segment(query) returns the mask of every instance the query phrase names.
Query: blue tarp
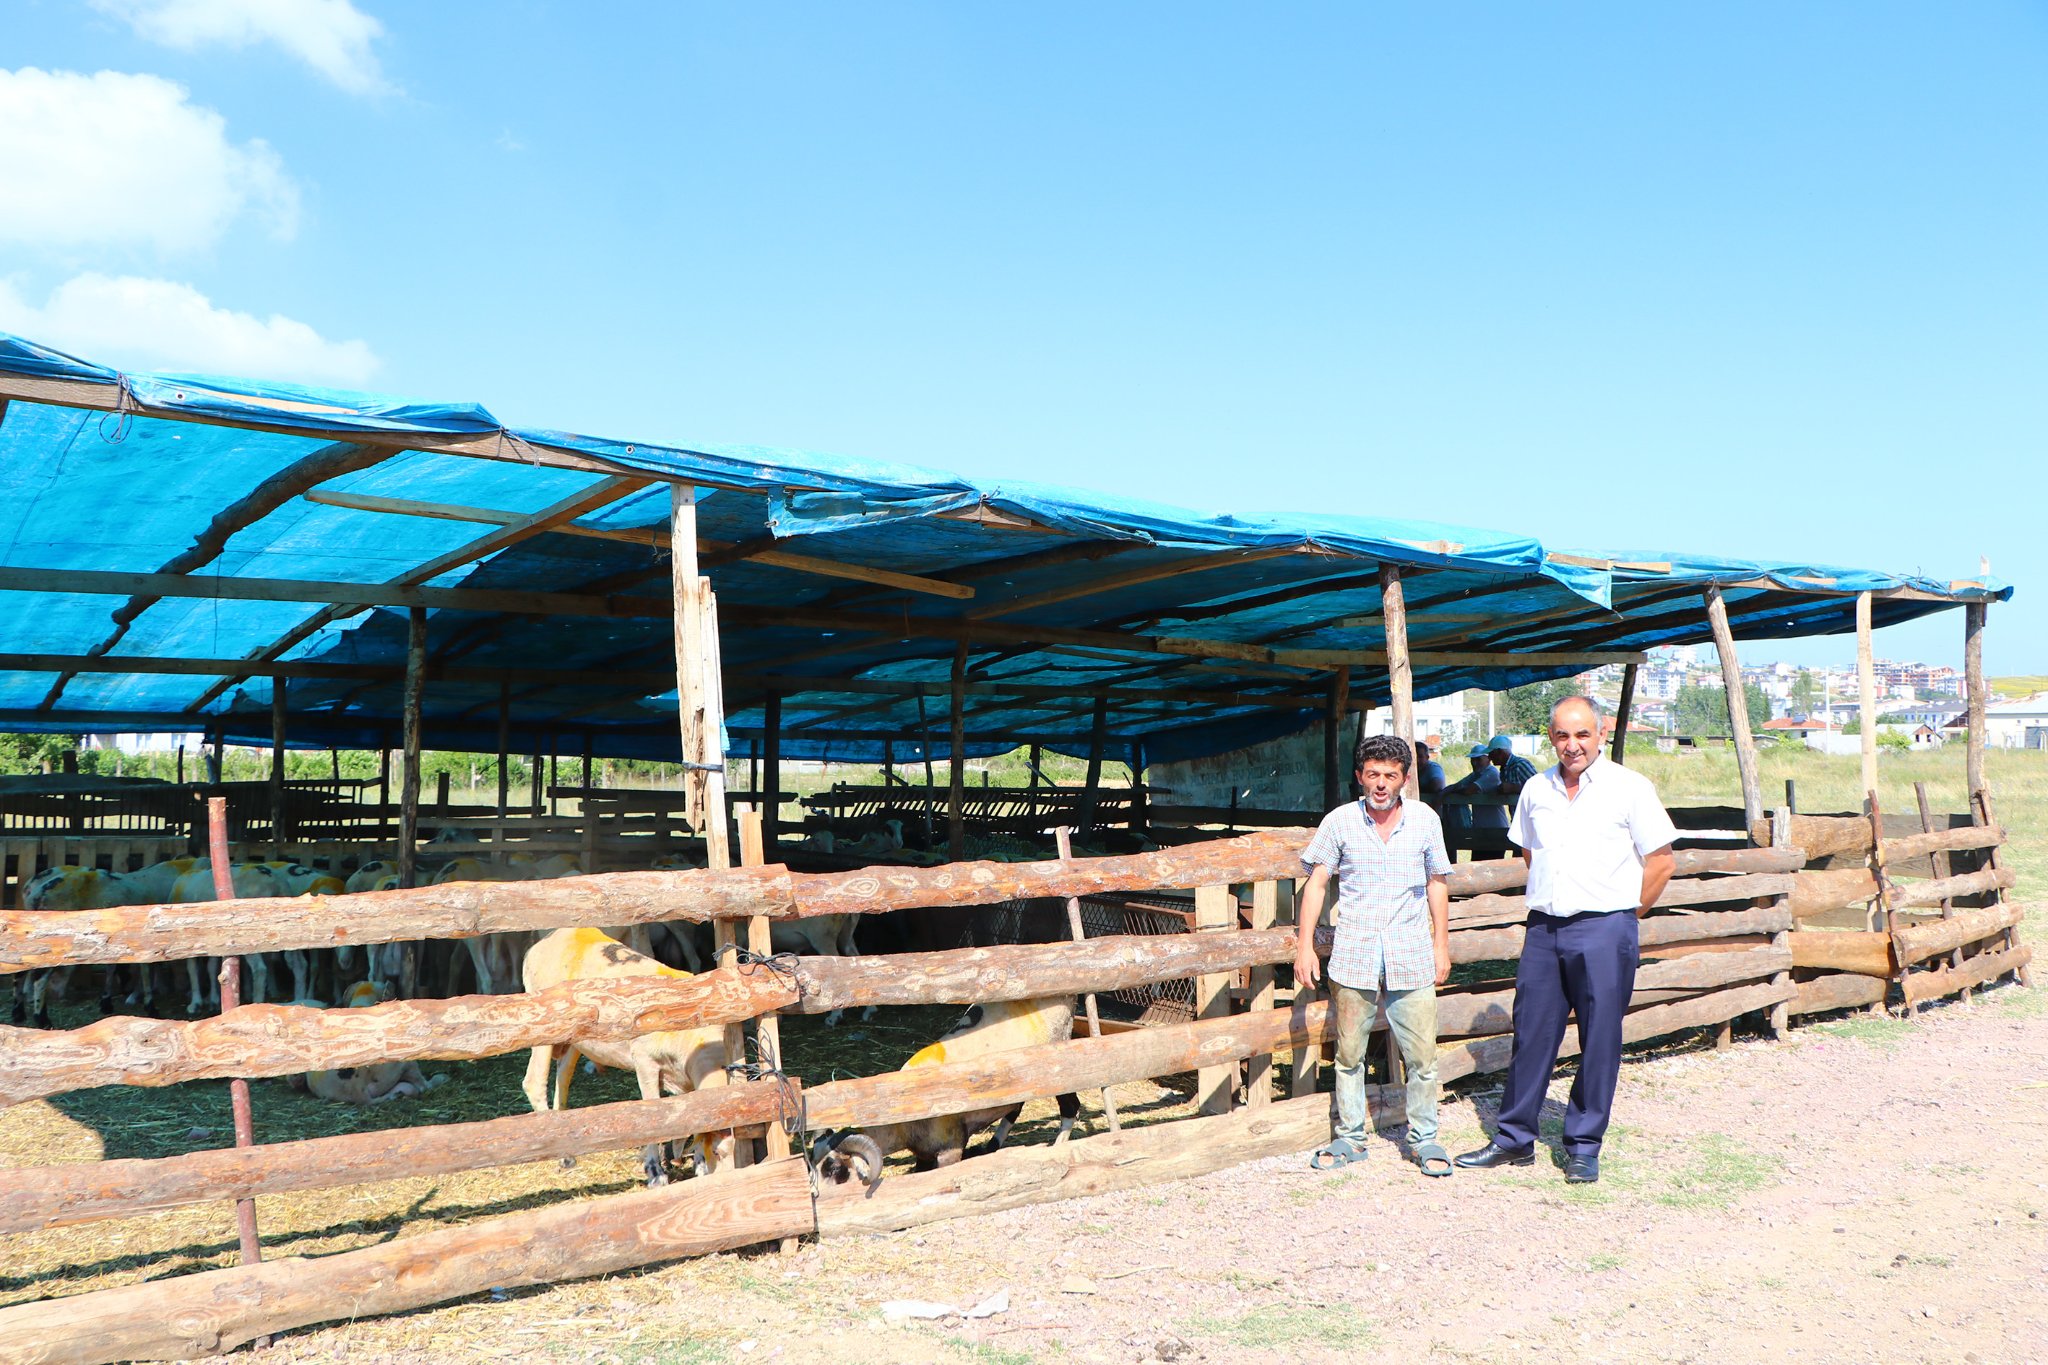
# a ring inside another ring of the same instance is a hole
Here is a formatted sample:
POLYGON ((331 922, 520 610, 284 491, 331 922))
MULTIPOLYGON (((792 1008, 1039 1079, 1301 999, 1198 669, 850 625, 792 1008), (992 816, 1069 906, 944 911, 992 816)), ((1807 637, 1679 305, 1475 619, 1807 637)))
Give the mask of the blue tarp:
MULTIPOLYGON (((1234 652, 1381 650, 1379 568, 1404 571, 1418 695, 1507 686, 1582 672, 1577 656, 1707 639, 1700 590, 1721 583, 1739 639, 1765 639, 1853 630, 1854 593, 1872 591, 1879 625, 2011 592, 1993 581, 1942 582, 1864 570, 1653 552, 1552 551, 1525 535, 1366 515, 1206 514, 1110 495, 764 447, 669 445, 502 427, 486 409, 203 376, 125 375, 1 333, 0 568, 184 574, 191 578, 387 583, 456 557, 428 586, 667 597, 668 481, 698 484, 700 543, 773 548, 842 566, 946 579, 974 590, 969 598, 914 593, 716 550, 706 557, 720 604, 729 729, 737 753, 759 744, 768 690, 780 694, 785 755, 913 763, 946 749, 953 631, 971 625, 967 751, 980 756, 1032 741, 1077 754, 1088 747, 1094 691, 1114 689, 1106 723, 1110 755, 1160 760, 1213 754, 1300 728, 1323 704, 1328 666, 1280 657, 1191 659, 1158 647, 1160 637, 1222 642, 1234 652), (451 508, 522 517, 590 488, 610 473, 661 481, 583 514, 571 532, 536 534, 478 560, 460 552, 494 528, 451 508), (218 517, 270 480, 295 481, 308 462, 360 444, 376 451, 274 501, 193 567, 192 550, 218 517), (1455 654, 1500 651, 1574 655, 1574 661, 1462 663, 1455 654), (439 515, 400 514, 320 499, 440 504, 439 515), (1072 690, 1054 701, 978 690, 1005 684, 1072 690), (921 685, 923 699, 876 689, 921 685)), ((359 608, 278 649, 322 610, 318 603, 69 593, 0 591, 0 729, 219 729, 234 739, 267 739, 272 683, 173 673, 66 672, 61 661, 92 653, 123 660, 268 658, 381 673, 293 679, 287 691, 294 740, 355 746, 392 742, 397 731, 405 613, 359 608)), ((429 659, 457 673, 430 681, 424 713, 429 747, 495 749, 500 671, 518 670, 510 707, 515 749, 675 758, 672 627, 662 615, 526 615, 447 609, 429 614, 429 659), (575 680, 536 679, 534 670, 577 671, 575 680)), ((1354 668, 1353 693, 1383 700, 1384 669, 1354 668)))

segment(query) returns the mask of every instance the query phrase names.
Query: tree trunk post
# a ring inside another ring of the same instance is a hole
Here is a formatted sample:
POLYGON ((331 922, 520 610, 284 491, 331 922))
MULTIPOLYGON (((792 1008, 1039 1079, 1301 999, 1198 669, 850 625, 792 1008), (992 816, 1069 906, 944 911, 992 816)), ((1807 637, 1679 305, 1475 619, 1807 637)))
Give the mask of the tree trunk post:
MULTIPOLYGON (((212 797, 207 800, 208 847, 216 900, 227 900, 235 898, 227 823, 227 800, 223 797, 212 797)), ((254 1145, 252 1107, 247 1079, 236 1077, 229 1084, 235 1147, 246 1148, 254 1145)), ((236 1219, 241 1262, 246 1265, 258 1264, 262 1258, 253 1197, 236 1200, 236 1219)), ((222 958, 219 971, 221 1013, 226 1016, 240 1006, 241 957, 230 954, 222 958)))
POLYGON ((1964 653, 1967 727, 1966 748, 1966 789, 1972 795, 1985 789, 1985 754, 1988 698, 1982 658, 1982 638, 1987 619, 1987 604, 1974 602, 1965 605, 1964 653))
POLYGON ((759 819, 765 848, 774 849, 779 842, 781 822, 780 815, 781 721, 782 697, 778 692, 770 691, 764 701, 759 819))
POLYGON ((1765 817, 1756 749, 1746 703, 1746 694, 1725 602, 1719 585, 1710 585, 1704 593, 1708 615, 1721 667, 1745 808, 1745 827, 1754 841, 1765 817))
POLYGON ((1861 767, 1861 787, 1866 793, 1875 794, 1877 787, 1877 702, 1872 637, 1873 596, 1866 590, 1857 594, 1855 616, 1857 641, 1861 767))
POLYGON ((1625 748, 1638 673, 1638 665, 1632 663, 1625 666, 1617 705, 1614 734, 1611 739, 1610 750, 1611 760, 1619 765, 1624 763, 1625 748))
MULTIPOLYGON (((1382 608, 1392 717, 1395 734, 1412 745, 1416 742, 1413 706, 1413 682, 1408 642, 1405 591, 1399 566, 1387 564, 1379 570, 1382 595, 1382 608)), ((1404 795, 1412 799, 1419 795, 1420 762, 1412 764, 1404 795)))
POLYGON ((272 701, 272 757, 270 778, 271 834, 272 858, 285 858, 286 824, 286 773, 285 752, 288 706, 288 686, 285 677, 273 678, 272 701))
POLYGON ((1089 751, 1083 789, 1078 830, 1085 835, 1094 828, 1101 787, 1101 774, 1106 735, 1107 698, 1099 695, 1095 698, 1091 726, 1089 751))
POLYGON ((402 757, 399 829, 397 855, 399 886, 409 888, 416 885, 419 810, 421 782, 421 728, 426 636, 426 609, 417 607, 409 610, 407 657, 402 703, 402 757))
POLYGON ((965 729, 964 704, 968 643, 964 638, 956 644, 952 663, 950 687, 950 771, 947 821, 949 862, 961 862, 965 857, 964 796, 965 729))

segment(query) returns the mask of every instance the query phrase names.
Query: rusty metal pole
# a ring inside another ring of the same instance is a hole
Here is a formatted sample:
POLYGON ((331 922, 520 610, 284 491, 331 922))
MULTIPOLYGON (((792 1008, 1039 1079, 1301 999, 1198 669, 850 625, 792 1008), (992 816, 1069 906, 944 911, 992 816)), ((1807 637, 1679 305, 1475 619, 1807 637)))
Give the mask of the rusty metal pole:
MULTIPOLYGON (((234 899, 227 824, 227 799, 215 796, 207 799, 208 841, 216 900, 234 899)), ((254 1146, 251 1102, 247 1079, 235 1078, 229 1084, 236 1148, 245 1148, 254 1146)), ((262 1260, 253 1198, 242 1198, 235 1205, 242 1264, 256 1264, 262 1260)), ((240 1006, 240 957, 230 956, 222 958, 219 978, 222 1015, 240 1006)))

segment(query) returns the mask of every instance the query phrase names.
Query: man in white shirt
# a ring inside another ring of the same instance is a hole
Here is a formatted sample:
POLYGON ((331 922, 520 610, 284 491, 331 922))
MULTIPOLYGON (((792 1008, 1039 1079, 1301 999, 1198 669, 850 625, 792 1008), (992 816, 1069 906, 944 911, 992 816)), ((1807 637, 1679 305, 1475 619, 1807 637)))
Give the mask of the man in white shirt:
POLYGON ((1526 900, 1530 911, 1516 977, 1513 1047, 1493 1140, 1487 1147, 1457 1157, 1457 1165, 1480 1168, 1533 1164, 1539 1119, 1569 1014, 1577 1014, 1581 1056, 1564 1123, 1565 1173, 1570 1184, 1597 1181, 1600 1151, 1619 1075, 1623 1027, 1639 957, 1638 920, 1650 910, 1672 876, 1675 829, 1648 780, 1600 756, 1601 722, 1591 699, 1576 695, 1559 702, 1550 715, 1550 737, 1559 762, 1524 785, 1508 834, 1529 868, 1526 900))

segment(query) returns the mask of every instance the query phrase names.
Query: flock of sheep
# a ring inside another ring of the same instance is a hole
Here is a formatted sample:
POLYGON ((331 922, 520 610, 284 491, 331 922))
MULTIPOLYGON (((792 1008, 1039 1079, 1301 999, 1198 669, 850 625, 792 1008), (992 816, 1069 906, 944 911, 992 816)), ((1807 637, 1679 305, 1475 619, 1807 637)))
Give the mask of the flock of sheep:
MULTIPOLYGON (((616 930, 585 928, 487 935, 446 942, 277 953, 291 986, 286 992, 270 953, 246 956, 247 1004, 273 1000, 306 1007, 372 1007, 404 994, 535 992, 570 980, 651 976, 685 977, 703 969, 710 948, 708 927, 677 921, 616 930)), ((587 1039, 532 1051, 523 1090, 535 1111, 565 1107, 578 1062, 633 1072, 644 1100, 725 1085, 731 1075, 722 1026, 649 1033, 627 1042, 587 1039)), ((836 1183, 856 1179, 874 1185, 888 1156, 908 1151, 919 1170, 957 1162, 978 1132, 993 1128, 992 1148, 1002 1146, 1021 1104, 856 1132, 819 1135, 812 1153, 822 1175, 836 1183)), ((23 897, 30 910, 62 911, 215 900, 211 861, 188 856, 125 873, 64 865, 32 877, 23 897)), ((974 1005, 946 1035, 908 1058, 906 1070, 1072 1037, 1073 1002, 1056 999, 974 1005)), ((346 873, 282 860, 235 863, 230 876, 238 899, 391 890, 398 882, 395 865, 373 861, 346 873)), ((125 1004, 151 1013, 177 993, 181 965, 187 1015, 219 1009, 217 962, 194 960, 181 964, 136 964, 107 968, 99 1002, 110 1013, 126 985, 125 1004)), ((376 1104, 417 1096, 446 1081, 408 1061, 294 1076, 293 1086, 337 1103, 376 1104)), ((447 832, 434 843, 453 855, 421 871, 432 883, 532 880, 579 875, 584 869, 576 856, 512 853, 501 863, 458 850, 463 836, 447 832)), ((856 916, 835 916, 775 923, 775 951, 828 956, 853 956, 856 916)), ((17 985, 12 1022, 49 1028, 49 997, 64 990, 66 969, 27 972, 17 985)), ((683 1147, 692 1170, 707 1175, 735 1162, 734 1138, 729 1134, 693 1139, 683 1147)), ((891 819, 838 850, 883 858, 903 848, 901 823, 891 819)), ((666 1152, 657 1144, 644 1154, 650 1184, 667 1181, 666 1152)), ((1062 1096, 1059 1141, 1067 1139, 1079 1110, 1074 1096, 1062 1096)), ((653 859, 655 867, 689 866, 681 858, 653 859)))

